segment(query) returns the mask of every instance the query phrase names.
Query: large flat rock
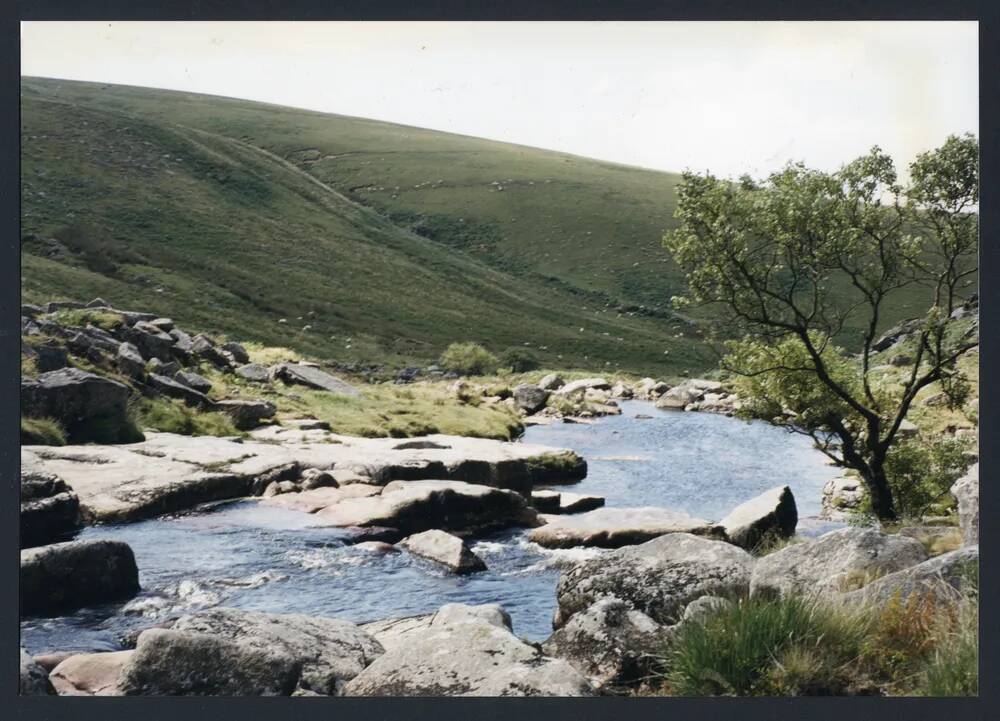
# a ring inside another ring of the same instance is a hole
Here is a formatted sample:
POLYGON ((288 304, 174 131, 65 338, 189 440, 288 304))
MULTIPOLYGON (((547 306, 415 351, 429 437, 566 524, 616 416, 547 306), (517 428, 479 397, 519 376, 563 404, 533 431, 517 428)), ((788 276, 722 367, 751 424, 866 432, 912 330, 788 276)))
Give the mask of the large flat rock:
POLYGON ((375 496, 348 498, 315 513, 316 526, 368 528, 372 527, 393 529, 404 537, 432 529, 446 530, 465 535, 473 535, 518 525, 535 525, 537 515, 521 495, 512 491, 456 481, 425 480, 421 481, 395 481, 386 486, 380 495, 375 496))
POLYGON ((452 696, 475 695, 498 696, 594 696, 594 689, 586 678, 565 661, 546 657, 535 647, 516 637, 501 619, 490 619, 474 612, 469 607, 445 608, 423 624, 409 628, 401 642, 387 646, 385 652, 346 685, 345 691, 348 696, 452 696))
POLYGON ((587 609, 600 599, 613 598, 626 602, 658 623, 666 625, 676 624, 687 605, 701 596, 733 597, 745 594, 749 586, 754 559, 745 551, 729 543, 683 533, 674 533, 661 536, 641 545, 624 547, 575 565, 561 575, 557 588, 558 612, 554 624, 560 628, 576 614, 587 609))
POLYGON ((41 615, 55 615, 90 605, 125 600, 135 595, 139 589, 137 565, 131 548, 123 542, 108 540, 88 540, 60 543, 21 550, 19 575, 20 609, 22 614, 41 615))
POLYGON ((659 536, 672 533, 690 533, 698 535, 710 535, 717 532, 717 527, 707 521, 690 516, 685 513, 657 507, 640 507, 636 508, 602 508, 574 515, 541 515, 546 524, 533 530, 529 536, 531 541, 548 548, 566 548, 580 546, 615 548, 643 543, 659 536))
POLYGON ((241 497, 264 491, 258 480, 280 468, 293 466, 292 473, 312 468, 349 472, 377 486, 397 480, 447 479, 512 490, 528 496, 534 484, 584 477, 587 464, 572 451, 536 445, 443 435, 404 440, 387 438, 370 439, 336 435, 321 429, 306 430, 273 426, 252 432, 247 440, 150 432, 144 442, 122 445, 23 446, 20 463, 25 471, 56 474, 76 491, 84 521, 91 523, 128 521, 179 511, 207 502, 241 497))

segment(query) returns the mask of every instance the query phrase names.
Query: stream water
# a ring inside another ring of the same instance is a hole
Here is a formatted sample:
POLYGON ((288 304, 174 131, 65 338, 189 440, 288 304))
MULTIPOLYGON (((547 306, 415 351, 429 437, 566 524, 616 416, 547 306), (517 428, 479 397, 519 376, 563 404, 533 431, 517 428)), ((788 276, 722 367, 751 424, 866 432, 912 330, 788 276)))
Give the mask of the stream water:
MULTIPOLYGON (((116 526, 89 527, 80 533, 80 539, 108 538, 127 542, 135 551, 143 591, 129 602, 85 609, 64 617, 21 620, 22 643, 31 654, 55 650, 117 650, 123 633, 183 613, 219 605, 274 612, 293 612, 350 619, 358 622, 430 612, 447 602, 500 603, 512 616, 515 633, 532 640, 542 640, 550 634, 558 576, 564 565, 602 553, 593 549, 545 550, 527 542, 525 530, 508 531, 475 541, 472 549, 485 560, 489 570, 460 578, 405 553, 382 554, 346 545, 341 531, 309 527, 311 516, 243 499, 176 516, 116 526)), ((658 411, 646 402, 626 402, 621 416, 604 418, 591 424, 557 424, 528 428, 524 441, 574 449, 589 461, 589 477, 562 490, 604 495, 609 506, 664 506, 709 519, 720 519, 735 505, 779 484, 792 487, 801 518, 818 514, 822 485, 837 474, 807 439, 758 422, 749 423, 713 414, 658 411)), ((800 532, 817 533, 832 525, 800 522, 800 532)))

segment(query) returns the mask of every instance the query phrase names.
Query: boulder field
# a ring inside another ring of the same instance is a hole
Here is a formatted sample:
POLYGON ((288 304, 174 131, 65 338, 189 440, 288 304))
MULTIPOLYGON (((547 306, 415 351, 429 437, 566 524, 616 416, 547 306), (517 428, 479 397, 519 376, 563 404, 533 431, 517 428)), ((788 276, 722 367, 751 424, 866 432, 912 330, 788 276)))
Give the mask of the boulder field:
MULTIPOLYGON (((869 529, 842 529, 757 558, 732 543, 685 533, 670 533, 641 544, 603 552, 599 557, 577 562, 564 571, 557 587, 558 610, 551 636, 539 644, 527 643, 512 631, 510 616, 498 605, 447 604, 434 613, 355 624, 344 620, 219 607, 180 616, 139 632, 132 649, 95 653, 50 654, 33 658, 21 650, 21 693, 76 695, 417 696, 588 696, 619 693, 662 670, 662 658, 680 627, 703 622, 718 610, 752 594, 777 592, 795 586, 829 604, 876 603, 917 593, 933 593, 944 599, 962 589, 978 561, 978 546, 971 546, 928 560, 915 541, 869 529), (853 579, 859 587, 845 591, 844 579, 853 579), (872 581, 874 568, 890 572, 872 581)), ((418 535, 400 545, 419 553, 418 535)))

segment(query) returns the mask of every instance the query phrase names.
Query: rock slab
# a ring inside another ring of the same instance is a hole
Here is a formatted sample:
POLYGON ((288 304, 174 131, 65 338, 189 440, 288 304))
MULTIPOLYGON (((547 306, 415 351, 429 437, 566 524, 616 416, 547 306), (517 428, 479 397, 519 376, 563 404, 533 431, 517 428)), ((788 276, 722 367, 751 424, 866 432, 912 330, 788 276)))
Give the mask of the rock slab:
POLYGON ((486 570, 486 564, 471 550, 463 539, 441 530, 434 529, 411 535, 398 544, 415 555, 431 560, 443 565, 453 572, 459 574, 466 574, 478 571, 486 570))
POLYGON ((61 543, 22 550, 20 560, 20 591, 21 613, 28 615, 53 615, 90 605, 125 600, 135 595, 139 591, 138 572, 132 549, 122 541, 90 540, 61 543))
POLYGON ((718 532, 718 528, 707 521, 690 516, 682 512, 656 507, 641 507, 637 508, 602 508, 575 515, 542 515, 545 524, 530 532, 529 540, 547 548, 567 548, 581 546, 588 547, 615 548, 643 543, 664 534, 677 533, 711 535, 718 532))

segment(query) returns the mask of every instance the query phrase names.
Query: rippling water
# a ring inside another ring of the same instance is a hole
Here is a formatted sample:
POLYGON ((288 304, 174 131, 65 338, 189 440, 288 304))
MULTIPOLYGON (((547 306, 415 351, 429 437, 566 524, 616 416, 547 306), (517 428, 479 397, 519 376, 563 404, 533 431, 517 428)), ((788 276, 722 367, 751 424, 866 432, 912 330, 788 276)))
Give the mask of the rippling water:
MULTIPOLYGON (((129 542, 136 555, 143 592, 130 602, 85 610, 66 617, 22 620, 22 641, 29 651, 118 649, 120 634, 178 614, 221 604, 254 610, 303 613, 364 621, 429 612, 448 602, 501 603, 512 616, 516 633, 536 641, 549 635, 560 567, 601 552, 588 549, 547 551, 525 541, 525 531, 508 531, 475 541, 472 549, 483 558, 490 570, 461 578, 405 553, 380 553, 344 545, 342 534, 335 529, 308 528, 311 516, 246 500, 222 504, 188 514, 123 525, 87 528, 78 536, 82 539, 109 538, 129 542)), ((593 424, 558 424, 528 428, 525 441, 572 448, 589 460, 589 477, 563 490, 604 495, 609 506, 663 505, 712 520, 721 518, 731 507, 775 485, 789 484, 796 497, 801 517, 818 513, 821 486, 836 473, 806 439, 760 423, 748 423, 712 414, 657 411, 647 403, 629 402, 622 416, 603 419, 593 424)))

